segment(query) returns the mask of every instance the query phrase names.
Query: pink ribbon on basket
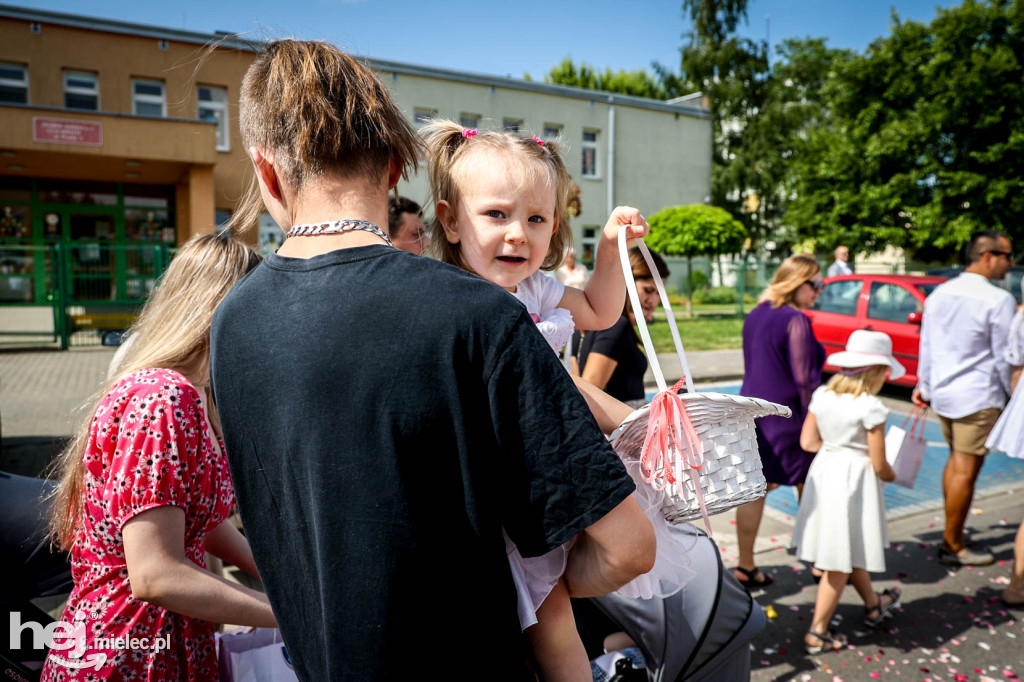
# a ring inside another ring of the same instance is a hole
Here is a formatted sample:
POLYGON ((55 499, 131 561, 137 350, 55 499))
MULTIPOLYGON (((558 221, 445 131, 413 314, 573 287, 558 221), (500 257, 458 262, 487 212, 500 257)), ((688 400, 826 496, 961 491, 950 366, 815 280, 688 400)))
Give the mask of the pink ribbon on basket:
POLYGON ((678 393, 685 384, 685 376, 668 390, 657 393, 651 403, 646 436, 641 451, 641 477, 656 490, 661 491, 668 485, 676 483, 675 464, 686 469, 693 485, 709 538, 712 534, 709 516, 704 500, 698 472, 704 463, 703 450, 691 420, 678 393))

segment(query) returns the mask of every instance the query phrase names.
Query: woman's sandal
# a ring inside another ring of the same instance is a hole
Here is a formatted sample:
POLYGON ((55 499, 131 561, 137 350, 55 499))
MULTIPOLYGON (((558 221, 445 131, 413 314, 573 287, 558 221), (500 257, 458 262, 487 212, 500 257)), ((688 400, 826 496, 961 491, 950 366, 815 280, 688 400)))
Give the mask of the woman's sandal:
POLYGON ((823 634, 810 630, 806 633, 820 640, 821 644, 817 646, 808 645, 805 639, 805 652, 811 655, 816 655, 824 653, 839 651, 847 647, 847 638, 833 629, 829 629, 827 633, 823 634))
POLYGON ((875 627, 881 624, 890 614, 892 610, 898 607, 902 593, 899 587, 887 589, 877 594, 878 598, 878 603, 872 608, 865 607, 865 616, 864 620, 865 624, 871 627, 875 627), (882 602, 882 597, 887 597, 891 600, 884 605, 882 602))
POLYGON ((738 566, 733 568, 733 572, 738 572, 746 578, 741 580, 738 577, 737 580, 748 592, 752 589, 763 588, 769 586, 775 582, 773 578, 756 567, 750 571, 738 566))

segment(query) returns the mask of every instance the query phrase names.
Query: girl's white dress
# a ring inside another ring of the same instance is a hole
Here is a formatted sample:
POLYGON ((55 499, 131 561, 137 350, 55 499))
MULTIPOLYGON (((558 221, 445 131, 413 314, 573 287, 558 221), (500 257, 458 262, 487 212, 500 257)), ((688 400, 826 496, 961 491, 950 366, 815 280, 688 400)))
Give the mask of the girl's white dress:
MULTIPOLYGON (((619 453, 638 487, 632 495, 653 525, 657 542, 657 554, 655 564, 651 571, 638 577, 617 591, 624 596, 634 598, 666 597, 678 591, 695 576, 686 549, 670 531, 661 511, 662 493, 654 490, 640 478, 639 464, 626 453, 619 453)), ((523 630, 537 622, 536 611, 564 573, 572 541, 539 557, 523 558, 506 533, 505 540, 510 566, 518 597, 518 612, 523 630)), ((559 352, 572 336, 574 325, 570 311, 554 307, 561 301, 565 286, 538 271, 519 284, 514 296, 522 302, 555 353, 559 352)))
MULTIPOLYGON (((1024 396, 1020 384, 995 425, 986 442, 986 447, 1006 454, 1012 457, 1024 459, 1024 396)), ((1004 360, 1012 366, 1024 366, 1024 307, 1016 313, 1010 328, 1004 351, 1004 360)))
POLYGON ((886 422, 888 410, 875 395, 837 394, 821 386, 813 394, 808 409, 816 418, 823 445, 811 464, 806 480, 793 535, 793 544, 798 548, 798 557, 822 570, 850 573, 854 567, 872 572, 885 572, 884 549, 889 546, 881 480, 876 477, 867 449, 867 430, 886 422))

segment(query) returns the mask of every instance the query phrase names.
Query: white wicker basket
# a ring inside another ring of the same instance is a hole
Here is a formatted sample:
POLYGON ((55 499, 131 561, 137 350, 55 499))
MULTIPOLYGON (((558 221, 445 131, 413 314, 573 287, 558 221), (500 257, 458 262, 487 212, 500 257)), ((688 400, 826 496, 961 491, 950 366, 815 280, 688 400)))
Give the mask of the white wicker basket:
MULTIPOLYGON (((653 472, 655 489, 664 485, 663 514, 669 522, 680 523, 719 513, 764 496, 766 488, 754 428, 754 418, 772 415, 790 417, 792 413, 788 407, 760 399, 716 393, 699 393, 695 391, 679 333, 663 283, 647 248, 640 238, 635 241, 645 257, 661 296, 683 372, 687 393, 680 395, 683 410, 691 423, 698 442, 697 459, 704 459, 698 470, 687 466, 687 460, 673 444, 668 449, 674 457, 676 476, 663 477, 664 471, 653 472), (699 476, 690 475, 690 470, 696 470, 699 476)), ((644 319, 630 266, 624 228, 619 235, 620 258, 637 323, 660 393, 677 390, 678 385, 668 389, 644 319)), ((639 462, 648 432, 650 404, 634 413, 612 436, 612 444, 623 459, 639 462)))

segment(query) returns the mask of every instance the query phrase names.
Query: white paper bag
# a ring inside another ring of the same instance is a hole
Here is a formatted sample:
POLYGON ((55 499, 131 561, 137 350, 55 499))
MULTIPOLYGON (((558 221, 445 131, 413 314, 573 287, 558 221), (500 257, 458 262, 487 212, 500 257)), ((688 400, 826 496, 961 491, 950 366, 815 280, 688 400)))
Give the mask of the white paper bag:
POLYGON ((908 488, 913 488, 926 450, 927 444, 924 434, 927 408, 918 408, 908 415, 901 427, 891 426, 887 432, 885 438, 886 458, 896 473, 896 478, 892 483, 908 488), (913 421, 908 432, 907 427, 912 417, 913 421))
POLYGON ((242 631, 225 634, 219 637, 218 666, 222 682, 298 682, 287 654, 279 629, 259 628, 251 631, 242 631))

